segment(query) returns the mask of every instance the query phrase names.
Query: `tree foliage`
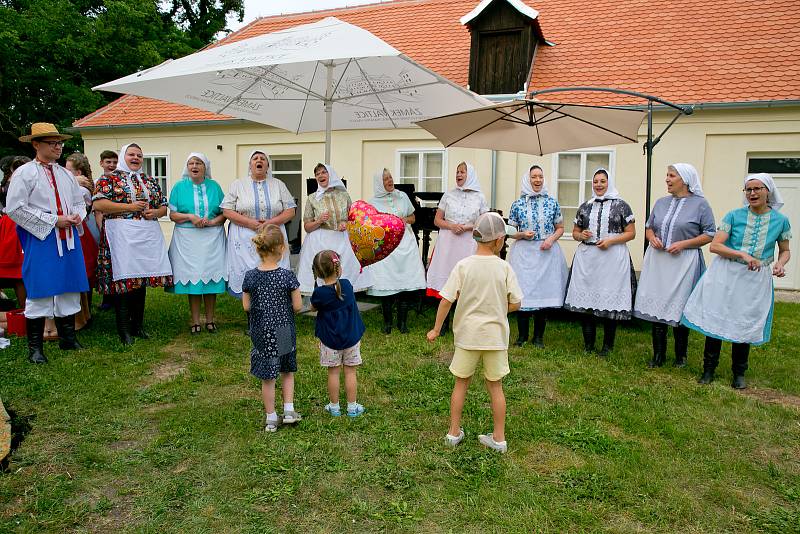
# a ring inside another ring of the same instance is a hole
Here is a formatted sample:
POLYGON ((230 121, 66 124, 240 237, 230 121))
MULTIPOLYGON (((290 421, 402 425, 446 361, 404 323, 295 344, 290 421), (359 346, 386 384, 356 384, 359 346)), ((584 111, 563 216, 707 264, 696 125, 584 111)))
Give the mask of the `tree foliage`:
MULTIPOLYGON (((225 29, 225 17, 229 12, 243 17, 242 1, 238 0, 209 0, 175 1, 171 5, 159 0, 0 0, 0 155, 30 153, 30 147, 21 145, 16 138, 28 132, 31 122, 52 122, 62 129, 119 96, 91 91, 94 86, 160 63, 167 59, 181 57, 211 42, 215 34, 225 29)), ((64 153, 80 148, 80 138, 69 141, 64 153)))

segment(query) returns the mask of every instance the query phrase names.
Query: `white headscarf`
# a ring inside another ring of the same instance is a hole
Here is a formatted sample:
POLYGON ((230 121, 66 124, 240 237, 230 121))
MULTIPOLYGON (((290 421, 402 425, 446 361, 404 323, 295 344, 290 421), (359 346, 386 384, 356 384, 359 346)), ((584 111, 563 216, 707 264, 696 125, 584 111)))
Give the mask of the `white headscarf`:
POLYGON ((693 194, 697 196, 704 197, 699 175, 696 169, 693 165, 685 163, 675 163, 670 166, 675 169, 682 180, 688 187, 688 190, 693 194))
POLYGON ((615 180, 613 176, 607 169, 601 167, 596 169, 592 175, 592 180, 597 173, 603 171, 608 177, 608 186, 606 192, 603 196, 598 197, 593 191, 593 195, 591 201, 599 200, 618 199, 619 197, 619 193, 615 185, 615 180))
POLYGON ((188 170, 188 164, 190 160, 194 157, 199 159, 203 162, 205 167, 205 171, 204 178, 212 179, 211 170, 211 165, 210 161, 204 153, 192 152, 187 158, 184 166, 182 174, 182 178, 192 180, 188 170))
POLYGON ((467 169, 467 176, 463 185, 464 186, 456 186, 455 189, 465 191, 472 191, 481 192, 480 183, 475 169, 471 164, 466 162, 461 162, 466 165, 467 169))
MULTIPOLYGON (((776 210, 780 210, 784 204, 783 199, 771 175, 765 173, 749 174, 744 180, 744 186, 746 187, 747 182, 751 180, 760 180, 768 190, 767 204, 772 208, 776 210)), ((750 205, 745 194, 744 204, 746 206, 750 205)))
POLYGON ((343 182, 334 169, 328 164, 322 164, 328 172, 329 177, 328 181, 328 185, 324 189, 319 186, 319 183, 315 195, 318 200, 321 199, 324 193, 329 190, 336 189, 347 190, 343 182))
MULTIPOLYGON (((260 153, 266 157, 268 162, 267 175, 267 179, 273 178, 272 174, 271 165, 269 161, 269 157, 265 151, 260 149, 256 149, 250 152, 248 159, 248 177, 252 177, 252 171, 251 173, 250 163, 253 157, 256 153, 260 153)), ((210 171, 207 166, 207 173, 210 174, 210 171)))
POLYGON ((530 181, 530 175, 531 171, 530 169, 521 176, 521 196, 525 197, 546 196, 548 193, 546 182, 544 179, 543 181, 542 187, 538 193, 534 191, 530 181))
POLYGON ((118 155, 118 163, 115 170, 124 172, 125 178, 129 187, 130 195, 130 202, 132 203, 136 201, 135 194, 135 188, 133 183, 133 179, 138 180, 142 189, 144 195, 148 202, 150 199, 150 192, 144 180, 146 176, 143 170, 144 162, 142 162, 142 167, 137 171, 132 171, 125 160, 125 155, 128 148, 135 143, 129 143, 122 147, 118 155))
POLYGON ((384 168, 380 168, 374 175, 374 179, 373 183, 374 187, 374 197, 378 198, 385 197, 391 195, 391 192, 387 191, 384 186, 383 179, 384 172, 389 172, 391 175, 391 172, 384 168))

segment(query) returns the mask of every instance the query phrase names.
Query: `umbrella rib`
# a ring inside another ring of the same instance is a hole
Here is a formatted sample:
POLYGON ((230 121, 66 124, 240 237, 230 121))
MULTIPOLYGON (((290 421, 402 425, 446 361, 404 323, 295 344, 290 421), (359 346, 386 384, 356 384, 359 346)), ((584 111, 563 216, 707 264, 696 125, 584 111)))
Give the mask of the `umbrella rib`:
POLYGON ((256 76, 250 85, 244 89, 234 98, 230 100, 221 108, 215 113, 222 114, 222 112, 234 103, 240 100, 243 94, 250 90, 254 85, 259 82, 261 76, 256 76))
POLYGON ((516 107, 513 111, 507 113, 498 109, 491 110, 497 112, 501 114, 501 116, 483 124, 474 130, 459 138, 447 144, 446 146, 449 147, 463 140, 477 132, 499 121, 508 120, 508 116, 512 115, 514 122, 518 122, 523 124, 527 124, 527 122, 518 120, 512 114, 520 109, 520 107, 516 107))
POLYGON ((537 143, 539 147, 539 155, 544 155, 538 121, 535 120, 535 116, 533 106, 528 106, 529 119, 536 130, 537 143))
POLYGON ((549 109, 555 113, 561 113, 563 116, 551 119, 547 122, 554 120, 557 120, 561 118, 569 117, 583 123, 597 128, 617 136, 628 140, 635 143, 638 143, 638 139, 634 139, 605 127, 582 118, 578 117, 567 112, 562 111, 561 109, 555 110, 546 106, 541 106, 541 104, 536 104, 543 108, 549 109))
MULTIPOLYGON (((297 130, 295 131, 296 135, 300 133, 300 130, 305 111, 309 100, 310 94, 306 93, 306 98, 305 98, 298 122, 297 130)), ((315 65, 310 84, 312 87, 318 70, 319 63, 317 62, 315 65)))
MULTIPOLYGON (((314 91, 299 84, 279 74, 272 72, 279 65, 273 65, 270 70, 266 71, 264 75, 269 74, 287 83, 283 84, 279 83, 277 84, 290 89, 295 89, 302 93, 310 96, 314 96, 324 101, 324 96, 320 95, 314 91)), ((280 99, 273 99, 265 98, 262 100, 282 100, 280 99)))
POLYGON ((347 70, 352 62, 353 62, 354 58, 349 58, 345 65, 344 69, 343 69, 340 77, 336 83, 335 87, 331 93, 331 102, 335 101, 334 96, 345 75, 347 70))
POLYGON ((367 83, 380 104, 384 112, 394 128, 397 128, 397 125, 390 115, 378 93, 376 92, 374 87, 372 83, 369 79, 366 73, 361 66, 358 60, 355 60, 354 62, 358 68, 367 83))

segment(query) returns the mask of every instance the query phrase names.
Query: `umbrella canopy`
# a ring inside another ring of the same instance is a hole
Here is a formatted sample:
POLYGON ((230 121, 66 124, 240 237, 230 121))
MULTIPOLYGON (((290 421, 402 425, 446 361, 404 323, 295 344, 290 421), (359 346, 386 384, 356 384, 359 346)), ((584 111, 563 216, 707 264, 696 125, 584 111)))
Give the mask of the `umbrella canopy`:
POLYGON ((451 146, 486 149, 541 155, 580 148, 636 142, 639 128, 646 114, 642 111, 630 109, 541 102, 534 100, 514 100, 508 102, 416 122, 435 136, 447 147, 451 146))
POLYGON ((421 119, 487 105, 488 101, 421 66, 366 30, 331 16, 320 21, 204 50, 98 86, 93 89, 154 98, 266 124, 294 132, 326 131, 326 162, 330 163, 330 130, 336 129, 391 128, 406 127, 421 119))

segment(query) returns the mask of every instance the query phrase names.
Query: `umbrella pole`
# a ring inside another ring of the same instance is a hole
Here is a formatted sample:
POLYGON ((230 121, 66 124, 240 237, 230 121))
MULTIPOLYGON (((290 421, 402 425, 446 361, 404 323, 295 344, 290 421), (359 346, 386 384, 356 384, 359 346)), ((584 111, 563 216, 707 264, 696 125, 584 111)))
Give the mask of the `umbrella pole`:
POLYGON ((325 130, 325 164, 331 165, 332 120, 332 109, 333 105, 332 101, 333 81, 333 74, 334 66, 332 61, 324 63, 327 72, 326 81, 325 101, 324 104, 326 129, 325 130))

